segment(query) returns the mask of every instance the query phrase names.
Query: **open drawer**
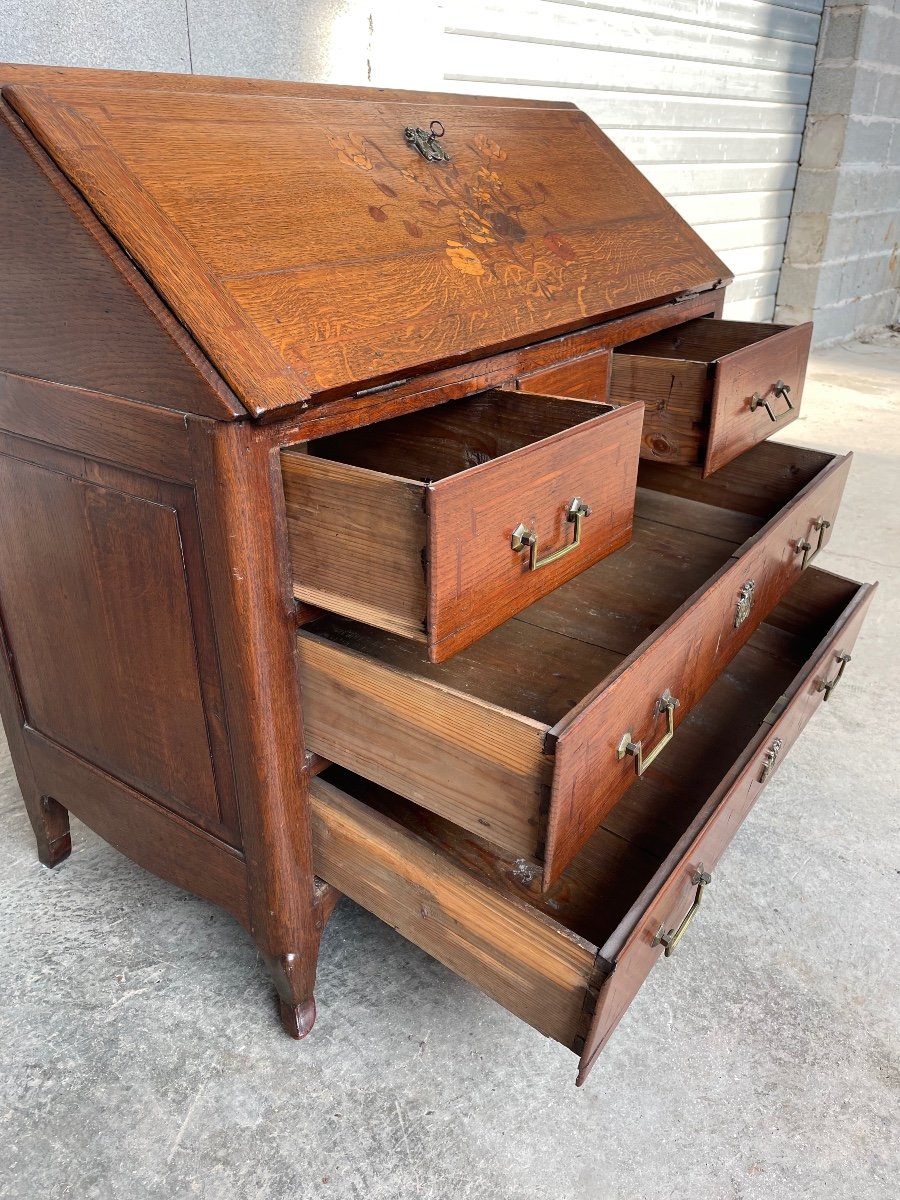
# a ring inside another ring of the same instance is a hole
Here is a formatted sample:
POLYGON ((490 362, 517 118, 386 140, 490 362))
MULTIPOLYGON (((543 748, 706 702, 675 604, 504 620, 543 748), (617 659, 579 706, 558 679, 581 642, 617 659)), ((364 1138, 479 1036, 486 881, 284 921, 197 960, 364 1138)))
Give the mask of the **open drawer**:
POLYGON ((776 444, 763 444, 707 480, 680 468, 641 463, 632 543, 561 587, 444 664, 431 665, 415 643, 338 618, 323 618, 298 632, 306 745, 324 758, 360 773, 540 867, 545 887, 554 881, 621 797, 657 756, 666 764, 685 718, 754 630, 805 571, 831 532, 850 458, 776 444))
POLYGON ((707 476, 798 417, 812 332, 811 323, 795 327, 700 318, 621 346, 613 353, 610 398, 619 403, 641 400, 646 407, 641 455, 677 465, 701 464, 707 476))
MULTIPOLYGON (((734 832, 818 705, 833 696, 874 590, 813 569, 749 641, 688 720, 663 770, 655 767, 616 806, 554 887, 544 895, 528 865, 456 826, 341 768, 331 768, 310 783, 316 873, 543 1033, 581 1055, 580 1084, 655 962, 676 949, 705 892, 718 904, 714 868, 734 832)), ((702 916, 690 935, 701 933, 702 916)))
POLYGON ((426 643, 430 660, 438 663, 627 542, 631 532, 642 413, 638 404, 621 408, 574 399, 492 390, 359 429, 310 442, 302 450, 284 450, 281 457, 295 597, 314 605, 426 643))

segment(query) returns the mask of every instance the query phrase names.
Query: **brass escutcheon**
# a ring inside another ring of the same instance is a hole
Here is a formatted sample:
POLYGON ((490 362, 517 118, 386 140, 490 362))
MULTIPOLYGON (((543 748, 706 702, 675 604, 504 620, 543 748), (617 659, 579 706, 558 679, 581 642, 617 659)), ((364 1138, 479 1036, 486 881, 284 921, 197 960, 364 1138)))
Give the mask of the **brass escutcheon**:
POLYGON ((737 601, 735 615, 733 624, 734 628, 739 628, 749 616, 753 601, 753 595, 755 588, 755 581, 751 578, 746 581, 741 587, 737 601))
POLYGON ((450 156, 437 141, 444 136, 445 130, 443 124, 438 120, 432 120, 428 130, 418 127, 409 126, 404 129, 405 140, 427 161, 432 162, 450 162, 450 156))
POLYGON ((779 755, 783 747, 783 742, 781 738, 776 737, 764 755, 763 763, 758 782, 765 783, 776 762, 779 755))

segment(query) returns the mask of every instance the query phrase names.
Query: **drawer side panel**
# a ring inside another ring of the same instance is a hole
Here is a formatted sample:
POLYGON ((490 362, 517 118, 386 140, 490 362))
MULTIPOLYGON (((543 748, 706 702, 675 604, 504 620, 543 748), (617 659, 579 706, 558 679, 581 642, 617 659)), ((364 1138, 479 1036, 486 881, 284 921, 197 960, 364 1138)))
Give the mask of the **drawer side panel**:
POLYGON ((311 782, 312 827, 317 875, 389 924, 394 929, 542 1033, 572 1048, 578 1035, 581 1015, 596 956, 591 947, 529 907, 513 903, 450 862, 443 854, 318 777, 311 782))
POLYGON ((282 452, 281 459, 295 597, 308 603, 422 641, 426 615, 425 567, 426 531, 423 487, 418 483, 334 462, 297 451, 282 452))
POLYGON ((545 726, 392 668, 308 633, 297 635, 306 741, 311 750, 392 790, 518 854, 534 857, 542 836, 541 801, 549 782, 551 764, 542 751, 545 726))

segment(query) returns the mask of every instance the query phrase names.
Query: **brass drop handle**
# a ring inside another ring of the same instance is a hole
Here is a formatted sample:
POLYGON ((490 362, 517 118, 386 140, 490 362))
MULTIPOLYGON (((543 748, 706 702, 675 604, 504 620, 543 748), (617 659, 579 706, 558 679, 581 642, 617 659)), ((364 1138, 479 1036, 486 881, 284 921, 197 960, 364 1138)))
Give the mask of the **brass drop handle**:
POLYGON ((570 543, 540 558, 538 552, 538 541, 536 533, 521 523, 512 531, 511 548, 518 553, 529 548, 529 570, 536 571, 556 561, 573 551, 580 545, 583 520, 591 514, 591 510, 580 498, 575 497, 566 508, 566 520, 574 524, 574 536, 570 543))
POLYGON ((786 416, 794 407, 790 398, 790 385, 779 379, 773 386, 772 390, 775 397, 780 397, 785 400, 787 407, 782 413, 776 415, 768 398, 762 396, 757 392, 752 395, 750 406, 750 410, 755 411, 761 407, 767 412, 772 422, 776 422, 786 416))
POLYGON ((851 660, 851 655, 846 652, 840 652, 835 655, 836 660, 839 664, 838 670, 835 676, 832 680, 822 679, 817 685, 817 691, 825 693, 823 702, 827 702, 830 698, 832 691, 836 688, 842 677, 846 666, 851 660))
POLYGON ((672 956, 694 918, 702 900, 706 886, 711 883, 711 874, 704 871, 702 862, 694 874, 691 881, 697 887, 693 903, 677 928, 666 931, 664 925, 660 927, 652 942, 653 947, 661 944, 665 947, 664 954, 666 958, 672 956))
POLYGON ((801 564, 801 571, 811 565, 822 548, 825 531, 831 527, 831 522, 821 515, 814 523, 813 529, 818 532, 818 538, 814 551, 811 542, 806 538, 798 540, 795 551, 797 553, 803 552, 803 558, 801 564))
POLYGON ((624 733, 617 749, 617 759, 621 760, 627 755, 635 757, 636 773, 640 777, 674 737, 674 710, 681 702, 666 689, 654 706, 656 715, 666 712, 667 731, 652 750, 644 755, 642 741, 633 741, 631 731, 624 733))

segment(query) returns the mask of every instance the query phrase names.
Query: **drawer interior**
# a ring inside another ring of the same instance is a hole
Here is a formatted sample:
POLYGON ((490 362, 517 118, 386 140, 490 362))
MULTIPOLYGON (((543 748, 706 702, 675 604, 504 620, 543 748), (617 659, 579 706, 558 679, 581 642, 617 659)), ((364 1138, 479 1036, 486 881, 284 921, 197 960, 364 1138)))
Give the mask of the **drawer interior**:
POLYGON ((325 616, 306 627, 312 633, 389 665, 549 726, 555 725, 719 570, 737 549, 826 466, 831 456, 778 444, 762 444, 705 481, 698 474, 649 462, 641 463, 632 542, 562 586, 442 664, 429 663, 421 645, 343 618, 325 616))
POLYGON ((613 935, 659 867, 672 852, 722 780, 728 776, 778 700, 856 594, 860 586, 813 568, 805 573, 785 601, 761 625, 681 726, 664 760, 633 785, 550 889, 541 893, 540 869, 446 820, 342 768, 329 767, 320 777, 425 841, 503 897, 523 902, 595 947, 602 948, 613 935))
POLYGON ((610 411, 613 406, 584 400, 511 391, 491 390, 308 443, 309 455, 424 483, 431 483, 509 454, 610 411))
POLYGON ((714 362, 724 356, 757 344, 791 327, 764 323, 745 322, 707 318, 700 318, 681 325, 662 330, 616 348, 615 355, 626 354, 707 363, 714 362))

